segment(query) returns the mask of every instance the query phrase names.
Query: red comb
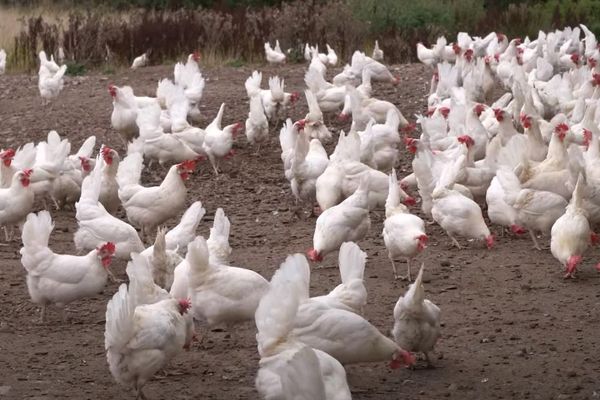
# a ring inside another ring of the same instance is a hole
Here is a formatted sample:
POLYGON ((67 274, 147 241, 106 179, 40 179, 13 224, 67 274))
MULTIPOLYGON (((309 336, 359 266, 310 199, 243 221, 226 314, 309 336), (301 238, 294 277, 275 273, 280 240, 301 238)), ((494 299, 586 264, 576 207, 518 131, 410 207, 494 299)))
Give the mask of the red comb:
POLYGON ((4 159, 7 158, 13 158, 15 155, 15 150, 11 148, 8 148, 0 153, 0 158, 4 159))
POLYGON ((178 302, 180 310, 181 315, 182 314, 186 313, 189 308, 191 308, 191 300, 189 299, 180 299, 178 302))
POLYGON ((108 242, 101 246, 100 251, 102 252, 106 252, 110 254, 114 254, 116 249, 115 244, 111 242, 108 242))
POLYGON ((196 165, 196 161, 194 160, 186 160, 179 164, 180 167, 184 169, 189 171, 193 171, 195 169, 196 165))
POLYGON ((407 133, 410 132, 414 132, 412 131, 416 130, 416 124, 415 122, 411 122, 406 126, 402 128, 401 127, 401 132, 405 132, 407 133))
POLYGON ((457 138, 457 139, 460 143, 467 144, 465 145, 470 146, 474 144, 474 141, 471 136, 467 135, 462 135, 457 138))
POLYGON ((560 123, 555 127, 555 131, 558 132, 565 132, 569 130, 569 126, 565 123, 560 123))
POLYGON ((30 177, 33 172, 33 169, 29 168, 28 169, 24 169, 23 172, 26 177, 30 177))
POLYGON ((111 148, 107 146, 104 146, 101 148, 101 152, 103 156, 105 156, 109 154, 112 149, 111 148))

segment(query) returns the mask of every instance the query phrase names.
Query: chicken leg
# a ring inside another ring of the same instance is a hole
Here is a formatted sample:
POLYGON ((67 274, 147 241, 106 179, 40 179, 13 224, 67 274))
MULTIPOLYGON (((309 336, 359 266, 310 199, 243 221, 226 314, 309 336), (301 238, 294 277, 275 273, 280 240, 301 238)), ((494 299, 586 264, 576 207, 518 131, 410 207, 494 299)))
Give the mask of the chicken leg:
POLYGON ((40 319, 40 323, 42 323, 42 324, 46 323, 46 305, 44 304, 42 304, 41 308, 40 319))
POLYGON ((428 351, 424 353, 426 364, 427 362, 426 367, 430 369, 436 368, 435 367, 431 361, 428 351))
POLYGON ((453 246, 457 247, 458 249, 462 249, 461 245, 459 243, 454 237, 450 236, 450 237, 452 241, 453 246))
POLYGON ((394 275, 394 279, 396 280, 400 278, 399 277, 397 273, 397 269, 396 268, 395 263, 390 253, 389 258, 390 259, 392 266, 394 275))
POLYGON ((542 250, 538 242, 534 232, 530 228, 529 232, 534 244, 534 248, 541 251, 542 250))

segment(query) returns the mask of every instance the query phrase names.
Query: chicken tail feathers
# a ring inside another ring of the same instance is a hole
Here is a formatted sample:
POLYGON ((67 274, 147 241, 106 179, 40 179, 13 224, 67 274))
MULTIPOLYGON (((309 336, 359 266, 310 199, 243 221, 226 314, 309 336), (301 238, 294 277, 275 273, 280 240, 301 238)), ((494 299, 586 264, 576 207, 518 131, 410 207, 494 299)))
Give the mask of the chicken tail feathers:
POLYGON ((397 207, 401 202, 399 190, 396 188, 399 188, 398 181, 395 169, 393 169, 389 176, 389 183, 388 194, 385 205, 385 210, 391 210, 397 207))
POLYGON ((43 210, 36 214, 32 213, 29 214, 23 227, 22 236, 22 240, 24 248, 33 247, 31 248, 42 247, 48 247, 49 238, 54 226, 49 211, 43 210))
POLYGON ((129 280, 129 293, 133 298, 136 305, 152 304, 170 297, 167 291, 158 286, 155 282, 152 275, 152 266, 147 257, 136 253, 132 253, 132 259, 128 264, 126 270, 129 280))
POLYGON ((284 342, 288 334, 292 331, 297 310, 301 300, 304 282, 303 272, 310 267, 306 259, 302 254, 289 255, 272 277, 269 290, 260 301, 255 314, 255 321, 258 332, 256 336, 258 344, 258 349, 261 356, 269 353, 278 344, 284 342))
POLYGON ((339 266, 342 283, 345 284, 353 280, 359 279, 362 280, 364 275, 364 270, 366 262, 367 254, 361 250, 357 244, 353 242, 346 242, 341 245, 339 255, 339 266))
POLYGON ((177 248, 187 248, 187 245, 195 238, 198 225, 204 216, 206 212, 200 201, 196 201, 185 211, 178 225, 165 234, 166 249, 170 250, 174 250, 177 248))
POLYGON ((262 73, 257 71, 253 71, 252 75, 245 80, 245 86, 247 93, 249 99, 255 96, 260 95, 261 86, 262 82, 262 73))
POLYGON ((152 271, 153 279, 156 284, 161 287, 166 287, 167 273, 167 269, 168 259, 166 251, 166 239, 165 241, 166 228, 162 227, 157 230, 155 241, 153 248, 153 252, 152 271))
POLYGON ((273 101, 277 103, 282 103, 284 100, 284 79, 281 79, 277 76, 269 78, 269 89, 270 89, 273 101))
POLYGON ((135 152, 128 155, 125 158, 119 165, 116 178, 119 188, 119 196, 122 201, 126 201, 131 197, 127 192, 128 187, 139 185, 143 166, 143 154, 135 152))
POLYGON ((204 273, 208 271, 210 267, 209 258, 209 250, 205 239, 201 236, 197 236, 193 241, 188 244, 188 250, 186 255, 186 259, 190 265, 189 276, 189 287, 192 289, 198 286, 204 281, 204 273))
POLYGON ((106 320, 105 333, 105 348, 108 352, 109 362, 110 363, 111 352, 118 352, 125 348, 133 333, 133 317, 136 305, 134 297, 129 295, 126 284, 121 284, 118 290, 108 302, 105 319, 106 320))
POLYGON ((215 128, 217 129, 221 129, 222 125, 222 121, 225 105, 225 103, 222 103, 219 110, 217 115, 213 121, 206 127, 207 131, 209 127, 215 128))
POLYGON ((283 394, 285 398, 320 400, 326 400, 325 386, 318 358, 314 350, 310 347, 306 346, 297 352, 278 373, 280 376, 283 394), (301 398, 295 397, 298 393, 302 394, 301 398))
POLYGON ((96 137, 92 135, 92 136, 88 137, 81 146, 76 154, 76 156, 81 157, 87 157, 89 158, 93 152, 96 142, 96 137))
POLYGON ((215 214, 213 226, 210 230, 210 235, 207 241, 207 245, 211 260, 217 263, 226 263, 230 255, 232 250, 229 244, 230 222, 222 208, 218 208, 215 214))

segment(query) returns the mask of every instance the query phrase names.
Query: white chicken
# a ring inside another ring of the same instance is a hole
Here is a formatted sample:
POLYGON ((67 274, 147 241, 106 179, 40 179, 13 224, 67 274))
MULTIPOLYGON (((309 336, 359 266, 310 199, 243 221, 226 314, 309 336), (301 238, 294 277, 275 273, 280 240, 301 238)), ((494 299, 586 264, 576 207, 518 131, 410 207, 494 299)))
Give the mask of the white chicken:
POLYGON ((75 202, 79 199, 81 191, 81 185, 83 180, 92 169, 94 160, 90 158, 94 149, 96 141, 95 136, 89 136, 84 142, 76 154, 68 156, 63 164, 59 174, 56 178, 52 180, 52 185, 50 189, 50 195, 57 209, 62 209, 66 206, 74 206, 75 202))
POLYGON ((376 61, 380 61, 379 62, 383 61, 384 57, 384 53, 379 46, 378 40, 376 40, 375 43, 372 54, 372 58, 376 61))
POLYGON ((111 126, 115 129, 125 142, 128 142, 138 136, 139 130, 138 126, 136 122, 138 109, 133 92, 129 86, 125 86, 120 88, 110 84, 108 90, 112 98, 113 110, 111 114, 111 126))
MULTIPOLYGON (((180 163, 187 160, 195 160, 200 158, 200 154, 193 150, 191 146, 186 142, 186 137, 180 138, 179 133, 175 134, 166 134, 160 124, 160 117, 161 111, 157 102, 138 111, 136 119, 136 123, 139 128, 139 137, 128 145, 128 154, 136 153, 142 153, 148 158, 152 160, 158 160, 160 165, 164 165, 168 163, 180 163)), ((186 120, 187 108, 183 108, 181 115, 181 119, 187 127, 188 124, 186 120)), ((186 101, 184 97, 178 97, 186 101)))
MULTIPOLYGON (((201 201, 195 201, 184 213, 178 225, 165 233, 165 228, 158 230, 154 245, 150 246, 139 254, 147 258, 152 267, 152 274, 156 283, 161 287, 167 290, 171 290, 175 277, 175 271, 176 267, 185 261, 181 256, 182 252, 187 249, 188 244, 196 237, 196 231, 198 226, 206 211, 202 206, 201 201)), ((181 285, 184 289, 180 291, 173 292, 174 297, 181 298, 187 297, 187 280, 181 285)), ((187 270, 184 276, 187 279, 187 270)))
POLYGON ((466 156, 462 155, 443 172, 432 194, 433 206, 431 211, 433 219, 443 228, 451 239, 454 246, 462 248, 454 236, 462 236, 470 239, 485 240, 488 249, 491 249, 494 243, 494 237, 490 232, 483 218, 482 211, 478 204, 471 199, 463 195, 453 188, 460 171, 464 166, 466 156))
MULTIPOLYGON (((366 177, 369 182, 368 205, 370 210, 384 206, 388 193, 389 180, 386 174, 359 162, 361 142, 357 132, 351 132, 346 136, 343 131, 339 135, 338 144, 330 158, 330 162, 327 168, 319 177, 316 183, 316 196, 321 210, 325 210, 337 204, 355 192, 362 178, 366 177)), ((414 199, 403 192, 403 202, 407 205, 414 205, 414 199)))
POLYGON ((11 185, 7 188, 0 189, 0 226, 3 227, 6 241, 12 240, 14 229, 14 225, 21 227, 26 217, 32 210, 35 196, 33 190, 30 185, 30 180, 33 170, 29 169, 13 173, 11 185))
POLYGON ((41 321, 46 322, 46 306, 52 304, 61 308, 76 300, 95 295, 103 289, 110 273, 109 269, 115 250, 114 243, 107 242, 83 256, 56 254, 48 247, 49 237, 54 227, 50 215, 47 211, 42 211, 37 214, 32 213, 28 215, 22 234, 23 246, 20 251, 21 255, 21 262, 27 272, 27 286, 32 302, 41 305, 41 321))
POLYGON ((440 323, 441 313, 439 307, 429 300, 425 298, 423 283, 423 264, 415 281, 404 295, 399 298, 394 308, 394 325, 392 331, 393 338, 399 346, 411 352, 422 352, 425 356, 428 366, 431 366, 430 354, 441 335, 441 328, 440 323))
POLYGON ((245 133, 249 143, 258 147, 256 153, 259 154, 261 145, 269 140, 269 125, 262 103, 260 96, 256 95, 250 98, 250 110, 245 125, 245 133))
POLYGON ((141 174, 143 166, 143 159, 140 153, 134 153, 129 155, 120 163, 116 177, 119 186, 118 195, 121 200, 129 221, 135 226, 141 228, 143 239, 157 227, 180 213, 184 209, 187 193, 187 188, 185 183, 195 168, 195 161, 189 160, 172 166, 159 186, 145 187, 140 184, 141 174))
POLYGON ((4 74, 6 70, 6 63, 7 57, 6 53, 4 49, 0 49, 0 75, 4 74))
POLYGON ((306 258, 299 254, 289 256, 272 277, 268 290, 260 301, 255 314, 255 321, 258 332, 256 336, 260 358, 258 371, 255 384, 261 398, 286 400, 297 397, 286 397, 290 394, 297 396, 311 393, 311 397, 299 397, 312 400, 347 400, 351 399, 344 368, 335 358, 322 351, 306 347, 291 334, 301 298, 301 290, 302 282, 298 282, 298 271, 307 266, 306 258), (314 387, 303 387, 299 393, 296 385, 290 384, 303 376, 294 376, 289 363, 306 353, 310 352, 313 356, 309 373, 323 386, 318 390, 314 387), (319 393, 322 397, 312 397, 314 393, 319 393))
POLYGON ((309 298, 310 268, 305 258, 300 255, 294 255, 299 259, 295 264, 295 277, 287 278, 297 283, 297 287, 300 304, 294 323, 294 329, 291 334, 295 339, 311 347, 325 352, 334 357, 343 364, 366 362, 390 361, 390 368, 398 368, 404 364, 411 366, 414 362, 414 357, 383 334, 365 319, 354 312, 331 306, 321 301, 316 301, 309 298))
POLYGON ((268 78, 269 90, 261 89, 262 75, 259 71, 254 71, 250 77, 246 80, 245 85, 246 91, 249 99, 256 95, 260 96, 266 117, 270 121, 276 121, 282 118, 282 113, 286 111, 289 107, 294 105, 299 98, 298 92, 284 92, 284 79, 281 79, 277 76, 268 78))
POLYGON ((324 256, 339 249, 342 243, 350 241, 357 242, 364 238, 369 231, 371 223, 369 215, 368 200, 369 183, 368 178, 363 177, 357 190, 350 196, 339 204, 327 209, 321 213, 317 219, 313 239, 313 248, 308 251, 308 255, 311 261, 322 261, 324 256))
POLYGON ((74 242, 78 251, 90 251, 108 241, 113 242, 115 246, 115 256, 121 259, 129 260, 131 252, 140 252, 144 250, 143 244, 134 228, 122 220, 111 215, 99 201, 103 183, 103 162, 99 157, 93 170, 83 181, 80 200, 75 204, 78 228, 74 235, 74 242))
POLYGON ((110 214, 115 214, 121 205, 121 202, 118 196, 118 184, 116 178, 116 176, 120 162, 120 158, 117 151, 107 146, 103 145, 100 151, 104 164, 102 179, 102 183, 98 200, 110 214))
POLYGON ((275 48, 272 48, 269 42, 264 42, 264 46, 266 58, 268 63, 273 64, 280 64, 286 62, 286 55, 281 51, 278 40, 276 44, 275 48))
POLYGON ((550 248, 552 255, 565 267, 565 278, 573 277, 578 265, 582 260, 582 256, 591 244, 598 242, 598 236, 591 230, 586 211, 582 207, 584 189, 583 176, 580 174, 572 197, 566 209, 565 213, 556 220, 551 229, 551 237, 550 248))
POLYGON ((312 91, 306 89, 305 94, 307 100, 309 112, 304 119, 304 129, 311 138, 316 138, 323 142, 331 139, 332 135, 331 133, 324 123, 323 116, 315 95, 312 91))
POLYGON ((40 64, 40 68, 38 74, 38 88, 44 104, 45 105, 50 101, 58 96, 62 90, 64 85, 64 81, 63 77, 67 70, 67 66, 63 65, 59 67, 52 61, 52 64, 47 60, 46 55, 42 50, 39 54, 40 64), (54 66, 58 67, 55 70, 54 66))
POLYGON ((71 149, 71 145, 68 139, 61 139, 60 135, 55 131, 50 131, 47 136, 47 140, 39 142, 35 148, 35 160, 32 167, 34 171, 30 177, 31 185, 36 195, 42 198, 47 194, 51 194, 55 180, 59 178, 71 149))
POLYGON ((106 313, 105 346, 110 371, 117 382, 125 386, 133 387, 136 393, 136 398, 143 400, 148 399, 142 390, 147 381, 177 355, 185 347, 188 328, 184 315, 190 307, 189 300, 169 298, 150 304, 140 304, 130 283, 129 292, 126 285, 122 284, 117 292, 108 303, 106 313))
POLYGON ((338 62, 338 57, 336 53, 332 47, 328 44, 326 44, 327 52, 327 64, 331 66, 336 66, 338 62))
POLYGON ((206 133, 202 147, 210 162, 216 175, 220 174, 218 166, 219 159, 230 157, 234 155, 232 148, 234 138, 242 127, 241 123, 232 124, 222 128, 221 127, 225 103, 222 103, 218 113, 214 120, 206 127, 205 131, 206 133))
POLYGON ((316 180, 323 172, 327 167, 329 160, 326 152, 321 142, 317 139, 313 139, 309 141, 308 134, 303 131, 298 133, 292 155, 289 176, 286 176, 290 181, 292 192, 297 202, 309 202, 313 203, 316 199, 316 180))
POLYGON ((399 114, 394 110, 388 110, 385 124, 375 124, 375 120, 370 120, 364 132, 359 132, 361 143, 361 147, 360 152, 361 156, 360 161, 365 164, 380 171, 386 172, 393 168, 399 156, 398 146, 401 141, 398 131, 400 123, 399 114))
POLYGON ((223 324, 230 329, 234 324, 250 320, 254 317, 255 311, 262 296, 268 291, 269 282, 256 272, 243 268, 233 267, 218 263, 210 259, 208 246, 204 238, 199 236, 189 244, 186 259, 189 264, 189 292, 192 302, 192 312, 195 319, 205 322, 210 327, 223 324))
MULTIPOLYGON (((229 244, 230 223, 222 208, 218 208, 215 213, 213 224, 207 243, 209 254, 209 262, 219 265, 227 265, 232 250, 229 244)), ((174 271, 174 279, 170 291, 171 295, 175 297, 188 297, 189 287, 189 278, 190 264, 187 258, 181 261, 176 267, 174 271)), ((189 244, 196 238, 196 235, 191 236, 192 231, 188 229, 182 229, 182 232, 190 232, 186 235, 178 234, 186 239, 185 249, 187 249, 189 244)), ((166 237, 168 246, 171 231, 166 237)), ((184 241, 180 239, 180 246, 183 246, 184 241)), ((204 215, 204 209, 202 209, 200 214, 204 215)))
POLYGON ((522 188, 518 178, 513 171, 505 168, 502 168, 497 171, 497 176, 505 193, 504 199, 509 206, 513 207, 517 214, 517 224, 529 230, 535 248, 541 250, 536 237, 536 231, 546 235, 551 232, 551 228, 557 219, 564 213, 568 203, 563 197, 555 193, 546 191, 522 188))
MULTIPOLYGON (((284 171, 284 175, 289 182, 292 178, 291 171, 292 160, 294 159, 295 155, 294 151, 299 133, 304 129, 304 120, 299 120, 294 123, 289 117, 285 122, 280 131, 279 139, 281 150, 281 159, 283 163, 284 171)), ((3 159, 3 153, 0 153, 0 159, 3 159)), ((3 168, 1 164, 0 168, 3 168)))
POLYGON ((186 64, 177 63, 174 68, 174 83, 183 88, 186 97, 190 103, 190 107, 188 114, 192 119, 196 120, 199 118, 200 114, 198 106, 200 101, 202 98, 205 85, 205 79, 202 75, 198 63, 200 59, 200 52, 194 52, 188 56, 186 64))
POLYGON ((328 83, 320 73, 314 70, 308 70, 305 75, 304 81, 308 88, 314 95, 320 110, 324 112, 334 112, 340 109, 344 104, 346 93, 346 88, 344 85, 338 86, 328 83))
POLYGON ((12 181, 13 176, 17 171, 32 168, 35 162, 36 154, 36 147, 34 143, 30 142, 15 151, 13 148, 8 148, 4 150, 0 151, 0 188, 6 188, 10 186, 12 181))
POLYGON ((135 58, 132 63, 131 68, 133 70, 144 67, 147 65, 148 59, 147 53, 143 53, 143 54, 135 58))
POLYGON ((425 224, 421 218, 410 213, 407 207, 401 203, 401 189, 397 179, 395 170, 393 170, 389 177, 389 192, 385 207, 386 209, 386 217, 382 234, 392 266, 395 280, 399 278, 404 279, 411 280, 411 260, 426 248, 428 240, 425 230, 425 224), (405 257, 407 262, 407 275, 403 277, 398 275, 394 260, 400 257, 405 257))

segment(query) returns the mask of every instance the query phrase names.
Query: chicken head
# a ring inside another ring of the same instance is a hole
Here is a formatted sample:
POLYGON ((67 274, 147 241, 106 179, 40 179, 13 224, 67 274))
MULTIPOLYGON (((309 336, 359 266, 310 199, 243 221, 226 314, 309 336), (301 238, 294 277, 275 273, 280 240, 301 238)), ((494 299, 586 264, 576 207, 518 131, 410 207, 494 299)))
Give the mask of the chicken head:
POLYGON ((96 249, 103 266, 107 269, 110 265, 116 249, 115 244, 111 242, 108 242, 96 249))
POLYGON ((392 360, 390 362, 389 367, 392 369, 397 369, 403 366, 409 367, 415 364, 416 360, 415 356, 413 354, 402 349, 398 349, 392 356, 392 360))
POLYGON ((2 160, 2 162, 6 167, 10 167, 12 160, 15 155, 15 150, 11 148, 8 148, 0 153, 0 160, 2 160))

